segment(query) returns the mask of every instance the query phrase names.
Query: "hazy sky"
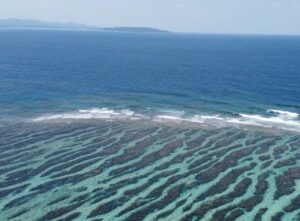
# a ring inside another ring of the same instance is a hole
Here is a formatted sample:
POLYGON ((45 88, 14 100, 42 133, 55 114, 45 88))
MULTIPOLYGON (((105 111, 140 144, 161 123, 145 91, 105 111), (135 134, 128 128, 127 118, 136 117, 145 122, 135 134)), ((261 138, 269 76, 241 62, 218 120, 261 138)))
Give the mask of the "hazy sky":
POLYGON ((84 24, 102 26, 147 26, 183 32, 226 33, 246 33, 277 34, 300 34, 300 0, 0 0, 0 19, 7 18, 38 19, 47 21, 83 23, 84 24))

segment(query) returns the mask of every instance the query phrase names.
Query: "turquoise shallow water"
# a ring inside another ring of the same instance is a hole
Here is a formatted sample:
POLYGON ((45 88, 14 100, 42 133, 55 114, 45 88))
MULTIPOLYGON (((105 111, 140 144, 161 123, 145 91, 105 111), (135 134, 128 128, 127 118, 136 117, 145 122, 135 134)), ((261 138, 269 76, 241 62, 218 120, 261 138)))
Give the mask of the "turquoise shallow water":
POLYGON ((160 220, 299 220, 300 210, 299 204, 300 178, 300 135, 285 133, 271 133, 267 131, 243 130, 232 128, 204 128, 193 126, 159 123, 98 120, 100 121, 82 121, 47 123, 25 123, 1 128, 1 159, 0 163, 1 183, 0 220, 7 220, 160 220))
POLYGON ((0 220, 26 221, 31 220, 156 221, 232 220, 247 221, 300 220, 300 77, 300 38, 285 36, 246 36, 151 34, 43 31, 0 31, 0 220))

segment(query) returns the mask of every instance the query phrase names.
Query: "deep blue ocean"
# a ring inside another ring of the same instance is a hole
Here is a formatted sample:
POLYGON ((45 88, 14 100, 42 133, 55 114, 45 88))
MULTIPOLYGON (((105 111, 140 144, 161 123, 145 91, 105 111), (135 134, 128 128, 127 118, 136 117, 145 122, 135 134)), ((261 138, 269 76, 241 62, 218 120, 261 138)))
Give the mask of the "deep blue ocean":
POLYGON ((183 111, 194 114, 237 114, 241 113, 252 114, 266 114, 267 109, 275 109, 300 113, 300 37, 278 36, 203 35, 181 34, 144 34, 122 33, 80 32, 46 31, 1 31, 0 46, 0 100, 2 120, 9 117, 32 117, 38 114, 93 108, 123 108, 143 111, 147 108, 183 111))
POLYGON ((177 34, 70 31, 35 31, 1 30, 0 35, 0 220, 5 221, 86 220, 97 221, 263 221, 300 221, 300 36, 266 36, 177 34))

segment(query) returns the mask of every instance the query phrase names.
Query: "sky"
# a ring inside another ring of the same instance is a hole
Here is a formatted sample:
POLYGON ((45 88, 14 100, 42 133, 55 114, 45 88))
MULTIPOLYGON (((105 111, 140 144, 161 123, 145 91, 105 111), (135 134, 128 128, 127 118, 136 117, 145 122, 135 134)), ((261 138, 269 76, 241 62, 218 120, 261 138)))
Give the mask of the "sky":
POLYGON ((300 0, 0 0, 0 19, 12 18, 29 19, 36 19, 53 22, 70 22, 103 27, 122 26, 129 26, 150 27, 164 29, 179 32, 212 33, 224 33, 228 34, 232 33, 249 34, 285 34, 300 35, 300 0))

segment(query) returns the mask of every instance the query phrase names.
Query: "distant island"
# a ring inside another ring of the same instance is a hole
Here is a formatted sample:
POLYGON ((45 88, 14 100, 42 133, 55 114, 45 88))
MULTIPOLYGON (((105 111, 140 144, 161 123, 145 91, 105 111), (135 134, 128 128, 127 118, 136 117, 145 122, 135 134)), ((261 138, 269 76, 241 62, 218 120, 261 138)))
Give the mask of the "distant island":
POLYGON ((142 32, 153 33, 157 32, 164 33, 170 33, 169 31, 152 28, 144 27, 115 27, 113 28, 104 28, 103 30, 109 31, 124 32, 142 32))
POLYGON ((150 33, 171 33, 171 32, 154 28, 146 27, 99 27, 73 23, 62 23, 48 22, 37 20, 32 20, 12 19, 4 19, 0 20, 0 29, 15 29, 38 30, 67 30, 90 31, 98 31, 121 32, 129 32, 150 33))

